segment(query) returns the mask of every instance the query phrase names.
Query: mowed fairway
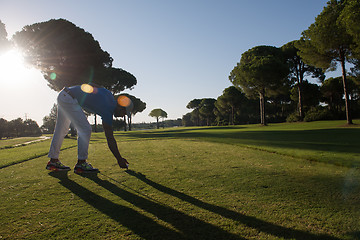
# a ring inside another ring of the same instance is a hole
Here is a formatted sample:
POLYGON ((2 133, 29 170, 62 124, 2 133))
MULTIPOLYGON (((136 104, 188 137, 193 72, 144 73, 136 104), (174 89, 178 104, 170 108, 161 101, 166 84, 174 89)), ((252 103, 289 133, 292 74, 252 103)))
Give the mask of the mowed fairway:
MULTIPOLYGON (((198 239, 360 239, 360 128, 342 126, 342 121, 293 124, 275 124, 264 128, 257 125, 231 127, 185 128, 130 132, 119 132, 115 134, 121 153, 130 161, 130 168, 126 171, 120 169, 107 147, 104 133, 93 134, 89 152, 89 162, 102 171, 98 175, 82 176, 70 172, 66 174, 50 173, 44 169, 48 159, 44 153, 44 144, 49 146, 50 140, 19 147, 0 149, 0 239, 198 239)), ((66 139, 61 156, 63 163, 72 167, 76 161, 76 140, 66 139)))

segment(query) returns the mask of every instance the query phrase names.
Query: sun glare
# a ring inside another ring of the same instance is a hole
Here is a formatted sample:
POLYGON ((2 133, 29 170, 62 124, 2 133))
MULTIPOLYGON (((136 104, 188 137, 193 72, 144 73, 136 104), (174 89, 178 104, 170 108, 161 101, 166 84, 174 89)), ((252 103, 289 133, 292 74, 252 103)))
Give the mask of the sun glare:
POLYGON ((0 81, 3 83, 21 84, 22 83, 27 79, 28 72, 32 70, 28 68, 25 65, 24 60, 20 52, 19 52, 15 50, 11 50, 0 55, 0 81))

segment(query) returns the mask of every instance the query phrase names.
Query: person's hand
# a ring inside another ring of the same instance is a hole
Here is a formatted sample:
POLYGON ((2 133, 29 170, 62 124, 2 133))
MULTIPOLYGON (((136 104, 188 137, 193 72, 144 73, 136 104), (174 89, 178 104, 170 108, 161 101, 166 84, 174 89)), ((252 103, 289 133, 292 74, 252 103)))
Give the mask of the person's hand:
POLYGON ((121 168, 126 169, 124 168, 128 169, 128 165, 129 165, 128 161, 124 158, 119 158, 118 160, 117 158, 118 164, 120 167, 121 168))

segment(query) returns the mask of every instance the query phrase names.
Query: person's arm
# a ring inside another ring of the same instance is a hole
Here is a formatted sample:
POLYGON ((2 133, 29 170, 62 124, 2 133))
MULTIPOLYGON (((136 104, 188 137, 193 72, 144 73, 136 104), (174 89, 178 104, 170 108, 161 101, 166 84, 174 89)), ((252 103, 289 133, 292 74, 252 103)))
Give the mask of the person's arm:
POLYGON ((127 164, 129 164, 126 159, 122 157, 118 149, 117 143, 113 135, 113 131, 112 127, 104 122, 103 123, 103 127, 105 134, 107 140, 108 146, 110 150, 113 154, 117 160, 118 164, 119 164, 120 168, 128 168, 127 164))

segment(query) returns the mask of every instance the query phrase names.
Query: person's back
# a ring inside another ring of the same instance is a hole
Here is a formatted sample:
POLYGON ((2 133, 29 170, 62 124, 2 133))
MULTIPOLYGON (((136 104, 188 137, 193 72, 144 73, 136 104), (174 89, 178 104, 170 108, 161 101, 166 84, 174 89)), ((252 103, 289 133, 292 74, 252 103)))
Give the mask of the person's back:
POLYGON ((87 111, 101 116, 102 120, 106 122, 107 124, 112 125, 113 115, 115 109, 117 104, 111 92, 104 88, 99 88, 88 85, 87 84, 85 88, 82 84, 82 86, 77 86, 69 87, 69 94, 76 98, 80 106, 87 111))

